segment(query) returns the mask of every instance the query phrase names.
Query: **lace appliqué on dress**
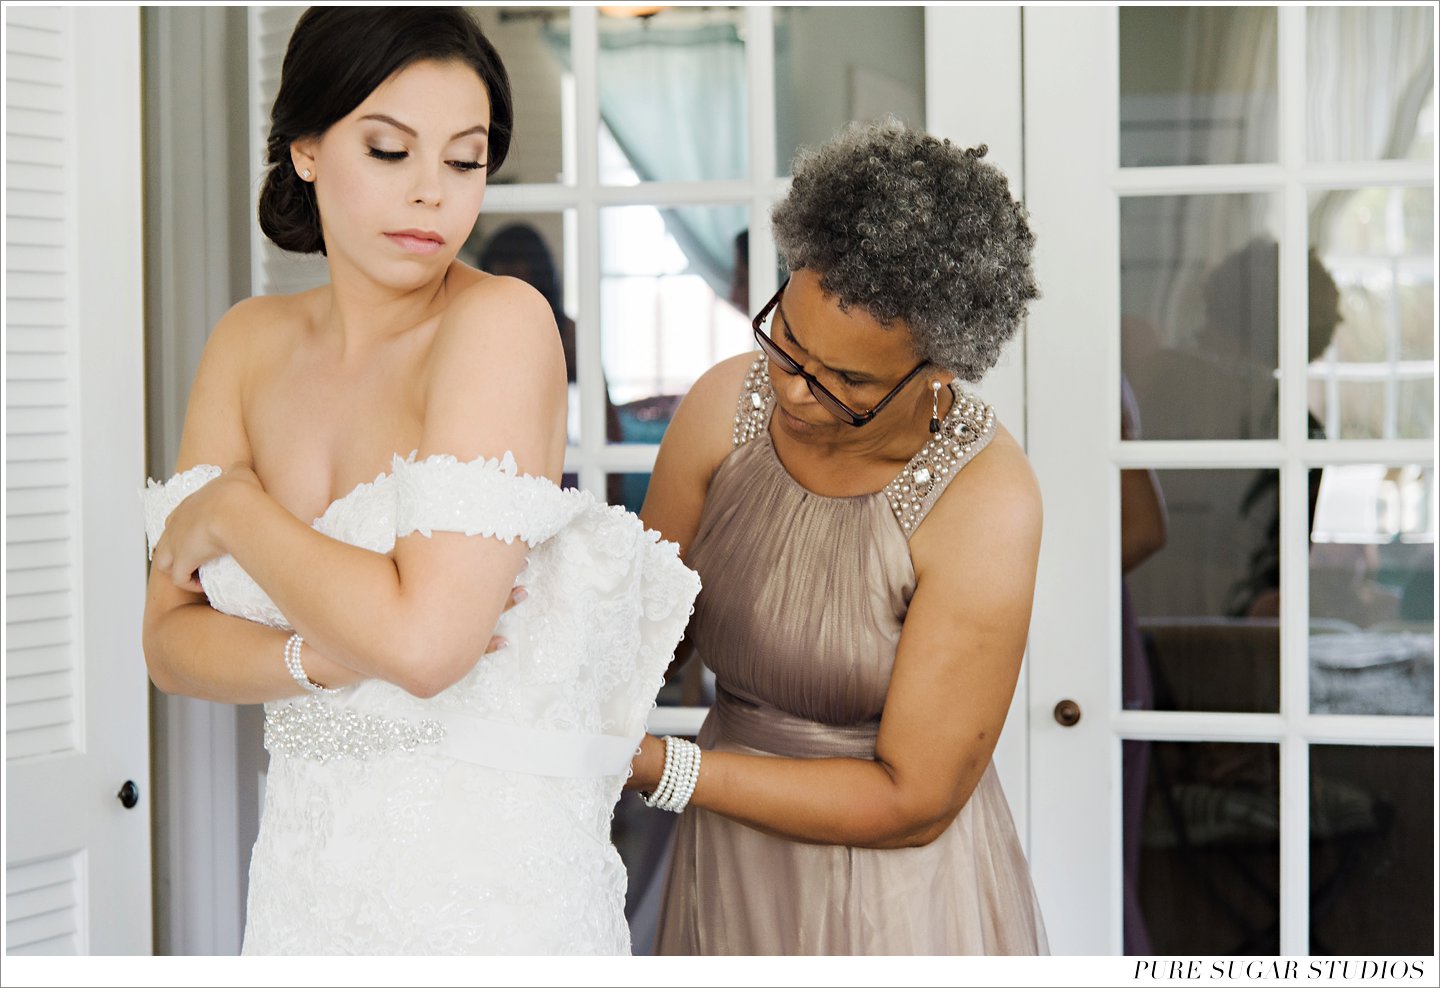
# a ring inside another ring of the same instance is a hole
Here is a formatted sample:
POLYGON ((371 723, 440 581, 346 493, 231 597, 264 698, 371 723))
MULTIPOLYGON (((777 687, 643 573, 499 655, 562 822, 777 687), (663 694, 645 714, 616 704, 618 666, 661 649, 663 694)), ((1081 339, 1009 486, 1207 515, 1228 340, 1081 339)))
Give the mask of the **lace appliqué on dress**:
POLYGON ((149 554, 153 557, 154 548, 163 534, 169 516, 181 501, 220 475, 222 471, 218 466, 202 464, 176 474, 163 484, 148 478, 145 487, 139 492, 143 506, 149 554))
POLYGON ((417 463, 414 452, 407 460, 395 457, 393 465, 396 493, 396 536, 403 537, 417 531, 428 537, 436 530, 499 538, 509 544, 517 537, 532 547, 553 536, 584 508, 576 493, 563 491, 547 478, 519 475, 513 455, 507 451, 503 457, 462 462, 452 455, 432 455, 417 463))

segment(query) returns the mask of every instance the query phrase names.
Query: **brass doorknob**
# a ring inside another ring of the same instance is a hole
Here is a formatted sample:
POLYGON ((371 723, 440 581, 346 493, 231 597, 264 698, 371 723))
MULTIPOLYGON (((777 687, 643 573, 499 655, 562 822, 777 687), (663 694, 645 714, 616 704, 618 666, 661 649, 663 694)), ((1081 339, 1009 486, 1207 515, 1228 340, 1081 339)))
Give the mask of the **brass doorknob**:
POLYGON ((1070 699, 1064 699, 1057 703, 1053 712, 1055 720, 1063 727, 1073 727, 1081 720, 1081 710, 1078 704, 1070 699))

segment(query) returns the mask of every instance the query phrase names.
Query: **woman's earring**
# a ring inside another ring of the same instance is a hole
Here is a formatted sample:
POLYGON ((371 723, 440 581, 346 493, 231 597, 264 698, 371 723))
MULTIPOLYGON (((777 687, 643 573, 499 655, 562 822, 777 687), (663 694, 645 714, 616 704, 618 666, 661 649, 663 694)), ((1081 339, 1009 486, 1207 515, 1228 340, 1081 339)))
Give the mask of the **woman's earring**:
POLYGON ((303 180, 308 181, 311 179, 312 173, 309 169, 305 169, 301 171, 300 176, 303 180))
POLYGON ((937 380, 932 382, 932 417, 929 423, 929 431, 932 435, 939 433, 940 429, 939 402, 939 397, 942 387, 942 383, 937 380))

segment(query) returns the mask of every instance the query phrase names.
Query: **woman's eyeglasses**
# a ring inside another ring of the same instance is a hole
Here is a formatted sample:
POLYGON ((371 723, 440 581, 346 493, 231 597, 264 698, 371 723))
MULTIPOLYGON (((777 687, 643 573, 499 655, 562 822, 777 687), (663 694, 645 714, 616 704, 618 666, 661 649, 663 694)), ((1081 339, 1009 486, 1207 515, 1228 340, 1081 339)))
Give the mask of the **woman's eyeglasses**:
POLYGON ((787 353, 783 350, 763 328, 766 319, 777 306, 788 283, 788 279, 753 319, 752 326, 756 338, 763 351, 788 374, 800 376, 806 381, 810 391, 818 403, 841 420, 854 427, 861 427, 872 420, 929 362, 924 360, 910 372, 888 393, 867 412, 858 412, 853 410, 831 392, 814 376, 808 373, 787 353))

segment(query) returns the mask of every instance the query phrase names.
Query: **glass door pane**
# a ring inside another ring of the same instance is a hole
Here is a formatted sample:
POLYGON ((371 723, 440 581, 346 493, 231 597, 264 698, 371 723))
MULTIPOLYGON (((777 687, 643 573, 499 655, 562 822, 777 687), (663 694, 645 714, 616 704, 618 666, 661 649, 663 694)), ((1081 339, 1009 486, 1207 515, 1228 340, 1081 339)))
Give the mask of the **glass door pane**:
MULTIPOLYGON (((1154 470, 1161 493, 1159 506, 1167 532, 1165 546, 1125 574, 1123 582, 1123 686, 1126 708, 1193 711, 1278 712, 1280 655, 1278 471, 1270 470, 1154 470)), ((1145 510, 1145 502, 1122 500, 1122 533, 1134 532, 1139 524, 1128 514, 1145 510)))
POLYGON ((1307 73, 1306 122, 1308 158, 1315 161, 1366 161, 1389 159, 1431 160, 1434 152, 1433 32, 1435 8, 1428 6, 1355 6, 1311 7, 1306 10, 1307 73))
POLYGON ((1119 10, 1120 82, 1120 162, 1122 166, 1200 165, 1275 161, 1278 153, 1277 19, 1274 7, 1225 7, 1133 6, 1119 10))
POLYGON ((1341 438, 1427 439, 1434 435, 1435 302, 1434 199, 1433 188, 1370 187, 1313 191, 1309 198, 1311 237, 1309 311, 1309 430, 1312 437, 1341 438))
POLYGON ((754 349, 749 316, 731 300, 737 282, 736 241, 746 224, 747 210, 743 205, 662 207, 638 205, 609 207, 601 210, 601 348, 610 413, 614 418, 614 434, 606 437, 613 442, 658 444, 682 396, 703 372, 725 357, 754 349))
POLYGON ((598 85, 602 127, 623 152, 623 162, 601 153, 601 184, 630 184, 632 180, 671 182, 744 179, 748 173, 748 89, 742 8, 626 7, 599 7, 598 85))
POLYGON ((1279 952, 1280 859, 1278 745, 1136 741, 1124 742, 1125 816, 1125 953, 1167 955, 1273 955, 1279 952))
POLYGON ((892 114, 913 127, 925 125, 925 15, 922 7, 892 6, 783 6, 774 9, 775 65, 776 174, 788 175, 795 151, 827 141, 849 121, 877 119, 892 114))
POLYGON ((496 184, 529 183, 573 183, 574 136, 566 105, 573 96, 573 80, 569 68, 569 10, 564 7, 507 6, 471 8, 473 13, 504 62, 511 84, 513 101, 516 108, 510 153, 505 163, 491 181, 496 184))
POLYGON ((1138 419, 1131 431, 1143 439, 1275 439, 1277 432, 1279 301, 1277 222, 1279 202, 1272 194, 1127 197, 1120 201, 1120 266, 1122 367, 1138 403, 1138 419))
POLYGON ((1339 465, 1311 471, 1312 487, 1317 493, 1309 560, 1310 604, 1310 707, 1313 713, 1429 716, 1434 714, 1434 571, 1436 490, 1431 466, 1339 465))
POLYGON ((1434 813, 1435 779, 1432 749, 1427 746, 1405 747, 1345 745, 1315 745, 1310 748, 1310 955, 1434 955, 1434 813))

